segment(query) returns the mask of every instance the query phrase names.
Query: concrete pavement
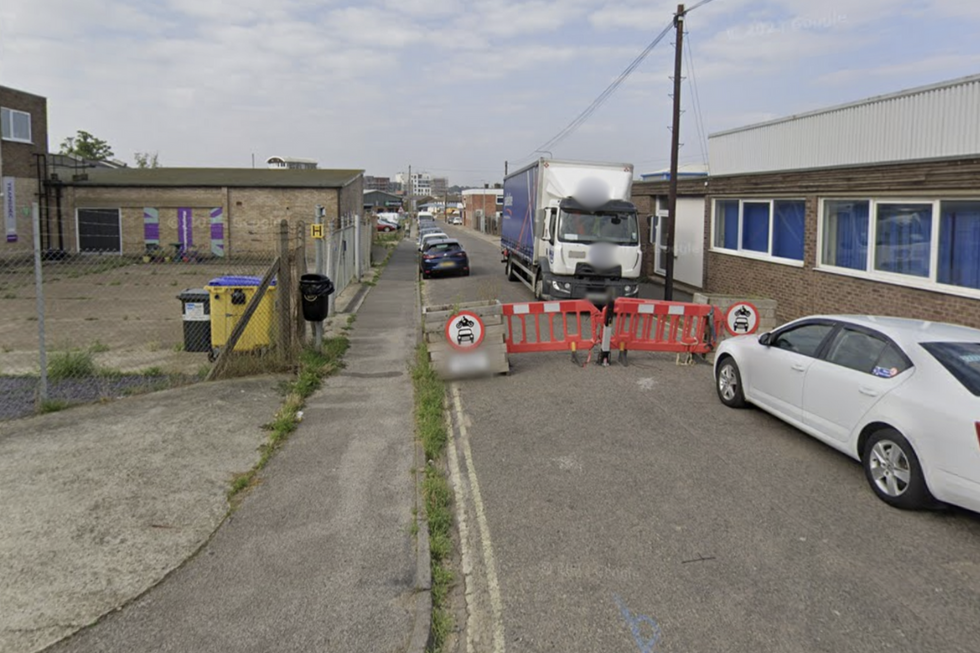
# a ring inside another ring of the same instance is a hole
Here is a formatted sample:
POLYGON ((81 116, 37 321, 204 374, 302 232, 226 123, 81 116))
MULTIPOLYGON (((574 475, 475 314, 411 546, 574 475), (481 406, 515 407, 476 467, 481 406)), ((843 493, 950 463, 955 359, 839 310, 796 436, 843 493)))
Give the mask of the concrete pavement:
MULTIPOLYGON (((260 425, 270 421, 282 399, 272 378, 202 385, 39 417, 35 431, 15 431, 0 438, 0 492, 5 506, 22 503, 6 513, 1 538, 0 651, 35 651, 113 611, 99 622, 50 647, 49 651, 403 651, 427 634, 426 594, 418 592, 416 545, 411 530, 415 502, 413 398, 409 367, 415 344, 416 262, 411 242, 405 241, 395 252, 381 282, 368 293, 360 307, 344 369, 308 400, 303 422, 259 476, 260 482, 222 525, 231 475, 251 468, 267 435, 260 425), (56 472, 76 481, 41 503, 32 494, 52 484, 56 472), (34 456, 43 442, 46 459, 20 473, 17 462, 34 456), (28 539, 51 536, 52 543, 38 542, 33 552, 28 539), (19 530, 20 540, 10 540, 11 524, 19 530), (194 394, 203 398, 199 404, 186 404, 194 394)), ((339 309, 358 302, 350 296, 337 301, 339 309)))

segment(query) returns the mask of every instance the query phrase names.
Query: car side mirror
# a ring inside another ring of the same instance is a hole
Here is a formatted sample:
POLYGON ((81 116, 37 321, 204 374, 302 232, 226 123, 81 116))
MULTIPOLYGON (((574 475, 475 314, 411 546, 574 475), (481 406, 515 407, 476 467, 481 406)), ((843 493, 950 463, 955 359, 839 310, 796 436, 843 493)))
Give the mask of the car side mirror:
POLYGON ((767 347, 771 345, 772 335, 768 333, 764 333, 759 337, 758 342, 762 345, 767 347))

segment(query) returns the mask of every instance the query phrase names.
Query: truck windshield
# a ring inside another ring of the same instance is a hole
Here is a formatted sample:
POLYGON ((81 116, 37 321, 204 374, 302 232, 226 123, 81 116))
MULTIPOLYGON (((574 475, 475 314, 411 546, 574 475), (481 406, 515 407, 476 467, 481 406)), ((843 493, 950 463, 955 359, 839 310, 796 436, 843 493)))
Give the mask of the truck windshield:
POLYGON ((600 242, 622 245, 638 245, 638 231, 635 213, 599 213, 571 212, 561 211, 558 232, 559 240, 567 242, 576 242, 588 244, 600 242))

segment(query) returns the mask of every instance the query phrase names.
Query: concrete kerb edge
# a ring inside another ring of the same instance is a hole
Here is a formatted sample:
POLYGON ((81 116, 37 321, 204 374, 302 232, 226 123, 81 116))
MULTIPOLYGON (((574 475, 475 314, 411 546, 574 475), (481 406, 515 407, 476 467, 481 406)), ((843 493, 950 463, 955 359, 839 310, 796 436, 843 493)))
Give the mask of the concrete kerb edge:
MULTIPOLYGON (((431 556, 427 515, 426 515, 422 484, 427 463, 421 442, 415 437, 415 488, 417 539, 416 590, 416 617, 412 638, 409 644, 408 653, 425 653, 432 640, 431 556)), ((421 316, 422 302, 422 289, 417 274, 416 291, 416 341, 419 346, 423 341, 423 333, 421 316)))

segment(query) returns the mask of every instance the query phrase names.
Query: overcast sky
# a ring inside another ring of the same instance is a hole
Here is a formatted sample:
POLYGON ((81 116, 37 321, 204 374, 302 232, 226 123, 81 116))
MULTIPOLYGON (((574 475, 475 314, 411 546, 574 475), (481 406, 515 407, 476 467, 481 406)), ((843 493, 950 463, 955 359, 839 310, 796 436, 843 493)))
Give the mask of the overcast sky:
MULTIPOLYGON (((462 185, 500 181, 506 159, 514 170, 586 108, 669 23, 678 3, 656 0, 165 0, 4 0, 0 4, 0 84, 47 96, 50 150, 81 128, 109 142, 118 158, 132 163, 135 151, 157 152, 162 166, 249 167, 275 155, 316 159, 321 168, 364 168, 369 175, 391 176, 412 166, 462 185)), ((701 135, 735 127, 980 72, 980 0, 854 0, 838 3, 809 0, 714 0, 688 14, 686 41, 690 46, 683 89, 682 163, 702 163, 707 146, 701 135), (697 90, 701 112, 692 104, 697 90)), ((580 128, 549 150, 557 158, 632 162, 641 173, 668 166, 673 36, 663 40, 631 76, 580 128)))

